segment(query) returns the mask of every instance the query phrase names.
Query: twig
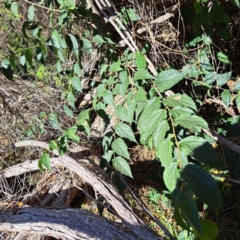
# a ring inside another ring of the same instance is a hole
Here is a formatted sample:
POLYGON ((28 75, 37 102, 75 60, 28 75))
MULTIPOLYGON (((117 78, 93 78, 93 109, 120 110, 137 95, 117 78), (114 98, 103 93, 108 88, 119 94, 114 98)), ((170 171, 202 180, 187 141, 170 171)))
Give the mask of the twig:
MULTIPOLYGON (((108 3, 106 3, 102 0, 100 0, 102 4, 103 5, 102 7, 99 1, 99 0, 95 0, 96 3, 100 11, 103 15, 112 25, 119 34, 123 41, 125 42, 132 52, 134 52, 138 50, 138 48, 136 44, 133 39, 132 33, 128 30, 116 15, 116 14, 111 13, 111 11, 110 10, 111 16, 107 16, 109 15, 104 11, 104 8, 109 9, 108 3), (117 25, 118 23, 123 30, 123 32, 121 31, 117 25), (115 22, 116 20, 116 24, 115 22)), ((157 74, 157 73, 156 69, 150 60, 146 55, 143 56, 145 57, 147 64, 148 62, 148 68, 152 73, 155 77, 157 74)))
POLYGON ((151 217, 153 221, 155 221, 164 232, 171 240, 175 240, 175 238, 173 236, 163 224, 148 210, 145 205, 141 202, 140 201, 132 191, 131 189, 120 174, 117 175, 121 178, 120 179, 124 185, 128 190, 132 196, 143 210, 151 217))
POLYGON ((232 182, 235 183, 240 184, 240 180, 233 179, 222 174, 216 174, 211 172, 212 175, 222 178, 224 178, 224 181, 232 182))
POLYGON ((214 140, 219 142, 232 150, 240 154, 240 146, 239 146, 228 140, 224 138, 217 133, 213 130, 209 129, 201 129, 214 140))

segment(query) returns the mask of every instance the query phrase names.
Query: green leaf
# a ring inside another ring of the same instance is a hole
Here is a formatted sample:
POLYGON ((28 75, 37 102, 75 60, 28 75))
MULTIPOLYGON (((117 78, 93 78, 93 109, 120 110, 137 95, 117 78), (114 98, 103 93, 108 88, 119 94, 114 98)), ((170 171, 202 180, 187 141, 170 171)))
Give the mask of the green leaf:
POLYGON ((40 159, 41 164, 45 166, 50 172, 51 170, 51 163, 50 158, 48 154, 44 152, 41 156, 40 159))
POLYGON ((53 140, 51 140, 51 142, 49 144, 49 148, 51 151, 57 149, 58 149, 58 147, 57 143, 53 140))
POLYGON ((102 157, 103 159, 107 160, 108 164, 110 162, 114 153, 114 151, 110 150, 108 150, 108 151, 104 153, 102 157))
POLYGON ((16 2, 12 2, 11 5, 11 10, 14 14, 17 20, 18 19, 19 19, 20 16, 18 12, 18 3, 16 2))
POLYGON ((102 36, 101 35, 96 35, 92 38, 92 42, 98 43, 102 43, 100 44, 105 43, 107 42, 102 38, 102 36))
POLYGON ((70 105, 74 110, 75 108, 75 98, 72 92, 69 92, 67 96, 69 106, 70 105))
POLYGON ((75 76, 72 78, 71 79, 72 84, 77 91, 82 92, 82 84, 79 78, 80 77, 75 76))
POLYGON ((70 9, 74 9, 75 7, 75 1, 73 0, 63 0, 63 2, 64 6, 70 8, 70 9))
POLYGON ((104 102, 112 106, 114 106, 114 101, 112 92, 109 90, 104 90, 102 94, 102 96, 104 100, 104 102))
POLYGON ((66 58, 65 54, 66 56, 64 49, 60 48, 61 49, 58 49, 57 53, 60 60, 65 63, 65 56, 66 58))
MULTIPOLYGON (((135 119, 137 120, 140 114, 144 111, 147 104, 147 102, 138 102, 135 110, 135 119)), ((158 107, 157 105, 156 110, 158 107)), ((159 105, 160 107, 160 104, 159 105)))
POLYGON ((26 64, 26 56, 25 55, 21 55, 20 60, 21 67, 22 65, 24 67, 26 64))
POLYGON ((82 73, 81 70, 79 63, 80 62, 76 62, 74 65, 74 73, 79 77, 80 77, 82 73))
POLYGON ((224 90, 221 94, 221 98, 226 107, 230 107, 229 106, 231 102, 231 92, 228 90, 224 90))
POLYGON ((105 153, 109 148, 113 139, 113 132, 109 132, 105 134, 102 141, 102 145, 105 153))
POLYGON ((27 30, 29 26, 31 23, 30 21, 25 21, 22 26, 22 30, 21 28, 24 37, 28 39, 27 30))
POLYGON ((143 69, 145 69, 147 65, 146 66, 146 61, 144 56, 139 50, 135 52, 136 56, 135 54, 136 60, 136 65, 138 69, 138 70, 143 69))
POLYGON ((57 30, 54 30, 51 35, 51 38, 53 42, 53 46, 57 48, 57 49, 61 48, 61 37, 57 30))
POLYGON ((163 104, 166 106, 173 107, 180 106, 189 107, 195 110, 197 110, 196 104, 194 102, 188 95, 184 94, 175 94, 168 97, 168 98, 163 100, 163 104))
POLYGON ((235 100, 237 107, 240 108, 240 92, 238 92, 236 97, 235 100))
POLYGON ((212 209, 218 210, 221 208, 222 202, 221 194, 220 192, 217 184, 213 177, 205 170, 202 168, 196 165, 191 164, 191 165, 184 166, 186 167, 180 173, 183 180, 187 183, 190 188, 198 198, 199 198, 205 203, 212 209))
POLYGON ((203 48, 200 52, 199 54, 200 64, 200 65, 204 71, 208 72, 209 71, 214 71, 214 68, 212 64, 211 64, 209 59, 210 57, 206 50, 206 49, 203 48))
MULTIPOLYGON (((140 141, 144 145, 149 136, 151 136, 156 130, 158 126, 159 122, 160 122, 166 119, 167 115, 167 111, 164 109, 157 109, 159 110, 155 110, 145 119, 144 119, 143 123, 137 125, 141 135, 140 140, 140 141)), ((141 116, 139 120, 143 119, 141 118, 141 116)))
POLYGON ((138 101, 132 100, 128 107, 128 111, 127 111, 129 119, 128 120, 129 123, 131 124, 133 122, 134 112, 136 108, 137 102, 138 101))
POLYGON ((211 72, 207 74, 203 79, 204 83, 209 84, 210 84, 217 80, 218 76, 219 75, 215 72, 211 72))
POLYGON ((75 126, 73 126, 71 127, 65 131, 64 135, 70 140, 72 140, 74 142, 79 143, 80 141, 80 139, 78 135, 76 135, 77 127, 75 126))
POLYGON ((83 50, 92 55, 93 51, 92 49, 92 45, 90 41, 88 39, 84 38, 81 39, 82 43, 82 46, 83 50))
POLYGON ((135 72, 133 80, 135 81, 138 80, 151 79, 155 79, 155 77, 151 75, 148 71, 149 70, 141 69, 135 72))
POLYGON ((170 128, 169 124, 168 124, 167 120, 164 120, 159 122, 156 129, 153 134, 153 140, 155 148, 157 148, 158 144, 163 141, 167 132, 170 128))
POLYGON ((192 136, 190 136, 185 138, 181 141, 179 143, 181 153, 186 156, 192 156, 192 157, 208 166, 215 167, 219 165, 219 161, 218 156, 216 150, 212 147, 210 143, 204 139, 200 137, 192 136))
POLYGON ((34 7, 32 4, 28 9, 28 19, 29 21, 33 21, 35 13, 34 12, 34 7))
POLYGON ((217 74, 217 84, 218 86, 222 86, 227 83, 230 78, 231 78, 232 72, 230 71, 231 72, 227 72, 223 74, 217 74))
POLYGON ((217 225, 213 221, 206 219, 201 219, 200 222, 201 220, 202 232, 202 236, 197 230, 196 233, 197 237, 198 235, 199 240, 212 240, 216 239, 216 238, 218 235, 218 229, 217 225))
POLYGON ((129 9, 127 9, 127 14, 130 20, 132 21, 136 21, 140 20, 140 17, 136 14, 136 10, 131 8, 129 9))
POLYGON ((119 138, 116 139, 116 140, 112 142, 112 145, 111 145, 114 152, 118 154, 118 155, 128 159, 130 159, 130 158, 127 146, 123 140, 119 138))
POLYGON ((72 110, 66 105, 64 105, 64 111, 67 116, 71 118, 75 117, 74 116, 72 110))
POLYGON ((10 80, 13 81, 13 73, 10 63, 7 59, 4 59, 2 62, 1 67, 2 65, 2 72, 5 76, 6 77, 10 80))
POLYGON ((190 115, 194 113, 194 111, 192 109, 184 107, 178 106, 174 107, 174 108, 170 110, 171 116, 173 116, 175 118, 179 117, 183 115, 190 115))
POLYGON ((235 86, 234 87, 233 91, 240 91, 240 82, 236 82, 235 86))
POLYGON ((148 196, 149 196, 151 202, 157 204, 158 204, 159 199, 160 201, 161 195, 161 194, 156 191, 158 190, 152 189, 149 194, 148 196))
POLYGON ((203 118, 193 115, 189 116, 190 115, 184 115, 180 117, 177 117, 174 121, 174 123, 176 126, 179 125, 187 129, 190 129, 195 132, 200 132, 201 130, 201 128, 206 129, 208 128, 208 124, 207 123, 203 118))
POLYGON ((62 69, 60 61, 57 61, 56 65, 57 73, 63 72, 62 71, 62 69))
MULTIPOLYGON (((154 112, 152 111, 156 110, 160 108, 160 99, 155 97, 149 100, 148 100, 146 104, 145 103, 141 105, 139 104, 138 106, 142 106, 141 107, 140 111, 144 110, 143 111, 139 118, 138 123, 138 127, 140 131, 144 131, 144 130, 146 126, 147 122, 149 122, 149 116, 154 112)), ((136 117, 137 119, 139 109, 137 107, 136 112, 136 117)))
MULTIPOLYGON (((173 214, 175 221, 176 219, 176 223, 181 227, 186 230, 189 230, 190 226, 185 222, 184 221, 182 216, 181 215, 178 207, 175 207, 174 210, 174 216, 173 214)), ((185 237, 183 240, 188 240, 186 235, 186 239, 185 237)), ((182 237, 181 239, 182 240, 182 237)))
POLYGON ((62 135, 58 138, 57 143, 58 141, 59 151, 59 155, 61 156, 67 151, 68 141, 66 136, 62 135))
POLYGON ((103 64, 102 66, 101 64, 100 72, 100 76, 102 76, 104 72, 105 73, 106 72, 108 68, 108 64, 103 64))
POLYGON ((164 92, 164 91, 169 89, 180 81, 185 77, 185 74, 174 69, 169 69, 171 70, 166 70, 159 73, 156 77, 156 81, 155 81, 157 85, 160 92, 164 92))
POLYGON ((240 7, 240 1, 238 0, 231 0, 230 2, 235 4, 239 9, 240 7))
MULTIPOLYGON (((203 42, 207 45, 211 45, 212 43, 212 39, 208 36, 206 34, 202 34, 202 38, 203 42)), ((208 0, 205 1, 207 2, 208 0)))
POLYGON ((51 126, 55 129, 62 131, 62 129, 59 122, 57 115, 53 113, 50 113, 48 117, 49 122, 51 126))
POLYGON ((127 71, 121 71, 119 74, 119 78, 121 82, 120 87, 120 95, 124 98, 126 94, 128 87, 129 83, 129 79, 127 71))
POLYGON ((174 206, 180 208, 182 212, 186 215, 187 219, 193 227, 195 227, 199 233, 202 233, 202 229, 200 220, 198 214, 198 209, 196 204, 193 198, 193 195, 191 191, 189 190, 185 192, 181 191, 183 190, 179 188, 177 188, 173 191, 172 195, 172 199, 174 206))
MULTIPOLYGON (((220 38, 221 38, 227 42, 230 42, 231 38, 231 33, 228 27, 224 26, 219 26, 217 30, 217 32, 220 38)), ((227 56, 224 53, 224 56, 217 56, 218 60, 225 63, 230 63, 230 62, 227 56)))
POLYGON ((104 93, 105 88, 105 84, 104 83, 99 85, 98 85, 97 89, 97 93, 99 96, 102 95, 103 91, 104 93))
POLYGON ((201 73, 199 69, 195 66, 193 65, 188 64, 183 68, 182 72, 186 75, 188 75, 189 78, 194 78, 199 76, 200 74, 201 76, 201 73))
MULTIPOLYGON (((58 17, 58 25, 62 27, 66 21, 68 14, 66 9, 65 9, 63 10, 62 10, 60 15, 58 17)), ((60 8, 62 8, 63 3, 61 0, 57 0, 60 5, 61 5, 60 8), (61 1, 62 3, 60 3, 61 1)))
POLYGON ((10 63, 12 68, 16 71, 16 64, 15 59, 15 55, 16 54, 12 53, 9 58, 10 63))
POLYGON ((121 173, 129 177, 133 178, 130 167, 127 161, 121 157, 117 157, 112 160, 113 166, 113 167, 121 173))
POLYGON ((128 110, 123 106, 119 105, 115 107, 115 112, 119 119, 123 121, 129 122, 130 119, 129 118, 128 110))
POLYGON ((123 123, 119 123, 121 122, 117 123, 114 127, 114 128, 116 132, 120 137, 129 139, 129 140, 134 142, 137 143, 136 139, 135 138, 134 134, 132 130, 127 124, 123 123))
POLYGON ((39 158, 38 164, 38 168, 41 169, 39 170, 43 172, 44 170, 43 166, 39 158))
POLYGON ((27 49, 25 53, 26 61, 30 64, 28 65, 32 66, 32 60, 33 58, 32 53, 30 49, 27 49))
POLYGON ((32 34, 33 39, 37 39, 39 42, 43 40, 40 38, 40 34, 42 29, 41 30, 38 26, 38 24, 34 24, 36 25, 32 25, 35 27, 30 26, 31 36, 32 34))
POLYGON ((117 72, 122 70, 121 66, 121 62, 119 59, 118 61, 113 63, 112 65, 111 63, 110 70, 112 72, 117 72))
POLYGON ((145 91, 142 87, 139 87, 138 91, 134 94, 134 99, 137 101, 147 101, 147 99, 145 91))
POLYGON ((66 39, 69 46, 71 52, 72 51, 74 53, 78 60, 79 56, 79 45, 77 40, 75 36, 71 34, 68 34, 67 37, 67 39, 66 39))
POLYGON ((161 162, 163 167, 166 167, 173 162, 172 153, 172 147, 173 145, 170 139, 171 138, 168 138, 159 143, 156 149, 156 157, 160 159, 160 163, 161 162))
POLYGON ((171 163, 165 167, 163 174, 163 176, 164 182, 169 191, 173 192, 172 191, 176 188, 176 185, 179 178, 180 180, 180 175, 178 169, 178 164, 177 162, 173 162, 171 163))
POLYGON ((85 124, 87 119, 88 121, 90 118, 90 109, 88 109, 83 111, 78 115, 78 117, 76 123, 77 126, 80 126, 85 124))

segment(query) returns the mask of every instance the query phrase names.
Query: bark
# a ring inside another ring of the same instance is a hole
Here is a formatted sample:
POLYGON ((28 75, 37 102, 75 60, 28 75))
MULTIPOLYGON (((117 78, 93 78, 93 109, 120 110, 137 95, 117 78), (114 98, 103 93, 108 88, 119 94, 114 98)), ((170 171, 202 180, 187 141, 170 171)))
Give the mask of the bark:
POLYGON ((66 239, 70 240, 81 239, 111 239, 128 240, 141 239, 137 236, 123 227, 119 224, 110 222, 103 218, 82 210, 66 208, 61 208, 55 209, 51 208, 31 207, 25 207, 23 208, 13 209, 2 212, 0 220, 0 230, 15 232, 24 232, 30 234, 34 234, 45 235, 60 239, 66 239))

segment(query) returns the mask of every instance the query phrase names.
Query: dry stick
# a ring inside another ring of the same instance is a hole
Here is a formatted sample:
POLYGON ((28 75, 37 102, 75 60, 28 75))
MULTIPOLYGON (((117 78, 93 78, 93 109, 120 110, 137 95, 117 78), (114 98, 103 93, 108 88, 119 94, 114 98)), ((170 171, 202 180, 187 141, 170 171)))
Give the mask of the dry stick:
POLYGON ((153 221, 155 221, 168 237, 172 240, 174 240, 175 239, 165 226, 150 212, 142 202, 141 204, 141 202, 136 196, 128 185, 124 180, 122 176, 120 175, 118 175, 120 178, 125 187, 126 187, 132 196, 144 211, 151 217, 153 221))
MULTIPOLYGON (((148 228, 146 224, 132 211, 131 207, 127 204, 122 196, 117 192, 113 186, 100 178, 90 171, 84 166, 78 163, 73 159, 66 155, 61 156, 63 157, 51 158, 51 165, 58 167, 62 166, 74 172, 78 175, 85 181, 104 196, 107 202, 113 206, 118 215, 122 220, 126 227, 127 227, 135 234, 141 239, 159 239, 159 237, 155 236, 148 228)), ((4 170, 5 177, 9 177, 14 176, 21 174, 25 172, 34 171, 38 169, 38 160, 33 161, 27 161, 23 163, 16 165, 4 170)), ((48 148, 47 144, 42 142, 32 141, 34 143, 31 145, 31 141, 24 141, 15 144, 15 146, 30 146, 35 146, 39 143, 38 147, 44 146, 42 147, 48 148)))
MULTIPOLYGON (((124 42, 125 42, 132 52, 134 52, 139 49, 138 48, 133 40, 133 38, 129 31, 126 31, 127 37, 125 36, 114 21, 114 19, 125 29, 126 29, 124 25, 121 22, 117 16, 113 16, 109 17, 101 6, 101 5, 98 0, 95 0, 96 4, 97 4, 100 11, 103 15, 109 21, 119 34, 124 42), (128 39, 128 38, 130 38, 131 44, 128 39)), ((152 73, 155 77, 157 74, 157 73, 156 69, 150 60, 145 54, 144 56, 148 64, 148 68, 152 73)), ((109 7, 104 5, 105 8, 107 8, 109 7)))
POLYGON ((131 50, 132 52, 136 52, 135 51, 133 47, 129 42, 124 35, 117 26, 113 20, 111 16, 110 18, 102 8, 99 2, 97 1, 99 0, 95 0, 95 1, 99 8, 101 13, 102 13, 105 18, 109 21, 119 34, 121 37, 125 42, 131 50))

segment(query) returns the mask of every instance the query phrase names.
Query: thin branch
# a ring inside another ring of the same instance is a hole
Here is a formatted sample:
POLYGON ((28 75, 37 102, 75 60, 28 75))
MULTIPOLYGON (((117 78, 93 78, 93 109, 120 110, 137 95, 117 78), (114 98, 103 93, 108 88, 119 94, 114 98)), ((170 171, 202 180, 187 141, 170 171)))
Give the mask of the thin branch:
POLYGON ((125 187, 126 187, 132 196, 143 210, 149 215, 152 220, 156 222, 158 225, 171 240, 175 240, 175 238, 173 236, 163 224, 149 211, 143 203, 141 203, 141 202, 136 196, 128 185, 124 180, 122 176, 120 175, 118 175, 120 178, 125 187))
POLYGON ((201 129, 214 140, 219 142, 225 146, 229 148, 235 152, 239 153, 240 155, 240 146, 228 140, 221 136, 213 130, 209 129, 201 129))

